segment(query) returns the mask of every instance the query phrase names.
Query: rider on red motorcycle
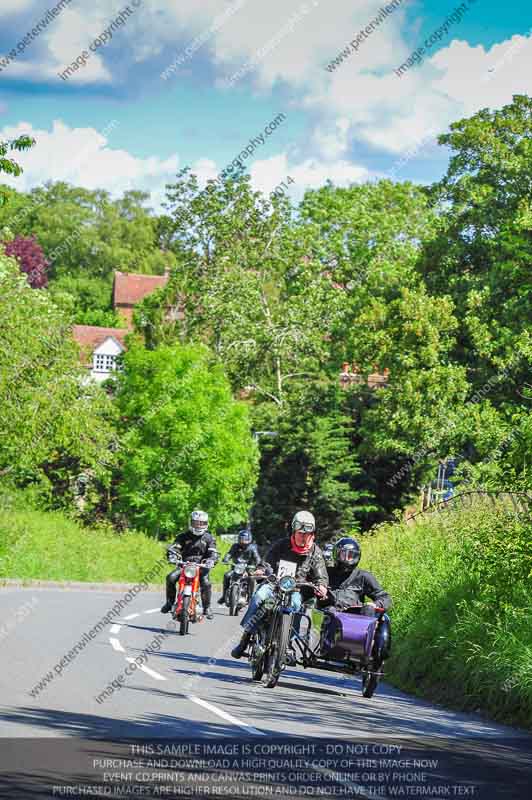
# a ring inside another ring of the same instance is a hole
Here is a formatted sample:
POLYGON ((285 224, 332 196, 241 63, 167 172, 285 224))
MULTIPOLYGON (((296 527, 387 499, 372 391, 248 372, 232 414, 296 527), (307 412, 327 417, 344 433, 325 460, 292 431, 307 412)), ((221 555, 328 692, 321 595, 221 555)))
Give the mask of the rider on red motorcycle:
POLYGON ((349 608, 363 603, 368 611, 377 607, 387 610, 392 606, 391 596, 384 590, 371 572, 357 568, 361 557, 361 547, 355 538, 345 537, 336 542, 333 553, 334 566, 328 568, 330 596, 318 605, 322 607, 334 603, 337 607, 349 608), (365 597, 370 598, 370 602, 365 602, 365 597))
MULTIPOLYGON (((316 584, 316 594, 320 597, 326 597, 328 584, 327 569, 321 549, 315 543, 315 518, 309 511, 298 511, 292 521, 292 532, 289 538, 284 537, 273 544, 264 560, 268 566, 270 572, 277 573, 280 566, 290 569, 290 564, 295 578, 316 584)), ((264 582, 256 591, 241 622, 244 632, 240 641, 230 654, 235 658, 241 658, 256 627, 255 619, 266 601, 273 596, 273 590, 268 582, 264 582)), ((299 612, 302 605, 302 598, 300 592, 294 592, 292 596, 293 612, 299 612)))
MULTIPOLYGON (((223 558, 222 563, 235 562, 239 560, 245 561, 248 565, 252 565, 256 567, 263 563, 256 545, 253 541, 252 535, 250 529, 242 529, 238 535, 238 539, 223 558)), ((231 574, 232 570, 228 570, 224 575, 223 582, 223 595, 218 599, 218 604, 222 605, 226 603, 231 574)), ((249 596, 253 595, 254 587, 254 579, 248 578, 250 586, 249 596)))
MULTIPOLYGON (((210 608, 212 592, 212 586, 209 580, 209 572, 218 559, 218 555, 215 540, 208 530, 208 514, 200 510, 196 510, 191 513, 189 530, 182 533, 177 536, 173 545, 169 548, 182 560, 199 562, 205 559, 209 559, 209 564, 200 568, 200 589, 204 615, 208 619, 212 619, 213 615, 210 608)), ((171 609, 176 597, 176 584, 181 571, 181 566, 168 574, 166 580, 166 602, 161 609, 161 613, 168 613, 171 609)))

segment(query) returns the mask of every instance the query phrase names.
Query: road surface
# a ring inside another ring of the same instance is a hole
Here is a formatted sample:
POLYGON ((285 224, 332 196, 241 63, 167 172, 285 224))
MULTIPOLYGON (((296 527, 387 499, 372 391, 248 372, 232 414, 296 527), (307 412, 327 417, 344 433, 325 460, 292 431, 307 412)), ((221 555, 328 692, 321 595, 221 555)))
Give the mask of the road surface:
POLYGON ((251 682, 248 660, 234 661, 229 652, 241 633, 236 619, 229 617, 227 609, 215 606, 215 619, 191 627, 191 635, 180 638, 167 616, 159 614, 162 596, 144 592, 134 597, 114 623, 107 625, 66 662, 65 657, 122 596, 111 591, 22 588, 0 588, 0 797, 164 796, 419 797, 532 798, 531 760, 532 739, 521 731, 492 723, 476 715, 444 710, 384 684, 371 700, 361 697, 359 680, 322 672, 287 669, 274 691, 251 682), (158 754, 189 758, 188 762, 164 763, 148 759, 158 745, 158 754), (164 770, 173 766, 180 776, 171 778, 164 770), (186 743, 189 749, 177 752, 174 746, 186 743))

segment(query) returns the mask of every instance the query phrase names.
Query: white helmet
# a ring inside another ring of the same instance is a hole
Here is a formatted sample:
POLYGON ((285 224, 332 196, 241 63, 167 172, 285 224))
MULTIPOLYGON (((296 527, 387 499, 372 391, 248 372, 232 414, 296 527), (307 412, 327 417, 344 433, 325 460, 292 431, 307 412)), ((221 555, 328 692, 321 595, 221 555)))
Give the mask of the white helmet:
POLYGON ((208 529, 208 514, 201 510, 194 510, 191 514, 190 518, 190 522, 189 529, 194 535, 200 536, 204 534, 208 529))
POLYGON ((315 528, 316 528, 314 515, 310 512, 302 510, 304 511, 298 511, 294 516, 292 522, 292 532, 303 531, 306 533, 310 533, 315 532, 315 528))

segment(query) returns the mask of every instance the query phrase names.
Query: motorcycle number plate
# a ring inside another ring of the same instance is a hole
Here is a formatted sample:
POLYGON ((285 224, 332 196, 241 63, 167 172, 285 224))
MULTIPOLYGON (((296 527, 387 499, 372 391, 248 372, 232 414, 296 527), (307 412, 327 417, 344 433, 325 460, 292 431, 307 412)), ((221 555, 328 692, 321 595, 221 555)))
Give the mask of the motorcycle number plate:
POLYGON ((183 590, 183 594, 186 596, 188 596, 192 594, 192 586, 190 585, 186 585, 183 590))
POLYGON ((283 560, 281 559, 278 566, 277 577, 279 579, 287 575, 295 578, 297 566, 295 562, 283 560))

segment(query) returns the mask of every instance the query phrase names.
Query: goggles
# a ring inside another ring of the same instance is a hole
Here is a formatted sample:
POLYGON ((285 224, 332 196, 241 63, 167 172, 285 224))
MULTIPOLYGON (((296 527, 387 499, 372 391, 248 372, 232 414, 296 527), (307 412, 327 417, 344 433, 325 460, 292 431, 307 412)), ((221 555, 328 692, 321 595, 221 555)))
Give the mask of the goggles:
POLYGON ((308 534, 314 533, 315 529, 314 525, 311 523, 299 522, 295 522, 293 528, 293 532, 300 532, 308 534))

